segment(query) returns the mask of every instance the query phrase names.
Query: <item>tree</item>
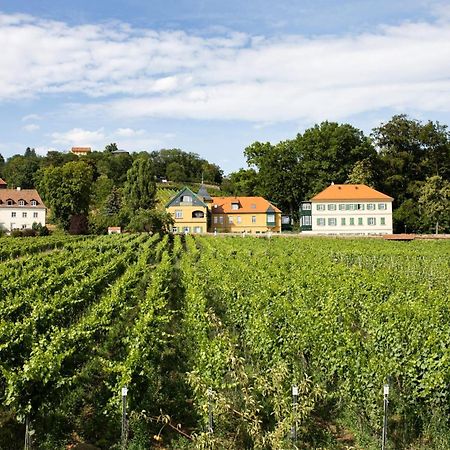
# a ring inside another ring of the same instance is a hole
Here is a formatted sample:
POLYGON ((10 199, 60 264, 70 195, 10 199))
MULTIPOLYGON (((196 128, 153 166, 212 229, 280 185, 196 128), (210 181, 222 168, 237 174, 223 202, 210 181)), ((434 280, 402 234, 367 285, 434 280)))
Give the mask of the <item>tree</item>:
POLYGON ((165 211, 138 209, 131 219, 127 229, 134 232, 149 232, 156 233, 154 232, 166 233, 170 232, 174 223, 174 220, 171 214, 165 211))
POLYGON ((66 162, 63 167, 48 167, 41 170, 38 175, 38 186, 41 194, 48 207, 50 207, 53 218, 61 225, 64 230, 68 231, 74 221, 78 231, 86 222, 82 219, 87 217, 89 207, 93 176, 92 167, 83 161, 66 162))
POLYGON ((374 187, 374 175, 372 165, 369 159, 365 159, 356 162, 353 167, 348 177, 346 182, 350 184, 364 184, 371 187, 374 187))
POLYGON ((0 153, 0 177, 4 176, 3 175, 3 172, 5 164, 5 162, 4 158, 0 153))
POLYGON ((252 196, 257 195, 258 173, 253 169, 242 169, 242 167, 239 171, 231 173, 230 175, 223 180, 221 190, 231 195, 238 196, 252 196))
POLYGON ((167 179, 171 181, 178 182, 187 181, 187 176, 182 165, 180 163, 176 162, 172 162, 167 166, 166 171, 166 173, 167 179))
POLYGON ((127 205, 131 210, 145 209, 149 209, 153 208, 156 202, 156 185, 153 165, 149 156, 142 155, 134 161, 132 166, 127 173, 127 180, 124 186, 124 198, 127 205))
POLYGON ((112 216, 118 214, 120 210, 121 206, 121 198, 119 190, 115 187, 113 187, 111 192, 107 198, 106 199, 104 207, 104 211, 107 216, 112 216))
POLYGON ((117 144, 115 143, 111 143, 107 145, 106 144, 104 152, 109 153, 113 153, 111 152, 117 151, 119 150, 117 144))
POLYGON ((419 202, 428 218, 435 224, 435 231, 437 235, 439 232, 439 226, 444 229, 448 229, 450 225, 450 182, 439 176, 434 176, 427 179, 420 191, 420 195, 419 202))
POLYGON ((8 159, 3 169, 3 174, 10 187, 20 187, 24 189, 30 189, 35 187, 35 176, 40 167, 41 157, 33 156, 30 152, 30 156, 15 155, 8 159))

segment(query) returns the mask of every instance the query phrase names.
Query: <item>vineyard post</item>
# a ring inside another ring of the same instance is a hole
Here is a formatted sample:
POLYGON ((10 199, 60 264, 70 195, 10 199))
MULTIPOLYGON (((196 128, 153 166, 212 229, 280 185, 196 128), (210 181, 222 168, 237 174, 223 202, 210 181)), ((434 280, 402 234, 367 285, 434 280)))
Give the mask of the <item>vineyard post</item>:
POLYGON ((128 391, 127 387, 123 387, 121 391, 122 397, 122 424, 121 431, 122 449, 126 449, 127 445, 128 435, 128 429, 127 408, 127 395, 128 391))
POLYGON ((213 418, 212 399, 212 394, 213 396, 212 388, 208 388, 207 392, 208 400, 208 432, 212 434, 213 432, 213 418))
POLYGON ((292 430, 292 437, 294 444, 297 442, 297 414, 298 394, 298 386, 293 384, 292 388, 293 414, 294 420, 292 430))
POLYGON ((383 423, 382 440, 382 450, 386 450, 387 438, 387 422, 388 404, 389 388, 389 384, 384 384, 384 396, 383 394, 384 400, 383 404, 384 403, 383 407, 384 411, 383 423))

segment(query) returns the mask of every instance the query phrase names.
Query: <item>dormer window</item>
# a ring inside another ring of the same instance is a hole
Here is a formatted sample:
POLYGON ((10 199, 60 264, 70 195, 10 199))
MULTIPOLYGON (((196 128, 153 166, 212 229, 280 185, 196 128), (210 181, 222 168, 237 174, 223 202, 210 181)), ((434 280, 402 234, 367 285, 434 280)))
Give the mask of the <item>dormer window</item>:
POLYGON ((239 208, 239 203, 237 202, 232 202, 231 205, 231 209, 234 210, 238 210, 239 208))
POLYGON ((183 195, 181 198, 181 202, 186 203, 192 203, 192 196, 188 195, 183 195))
POLYGON ((14 203, 15 202, 11 199, 7 199, 7 202, 6 202, 8 206, 12 206, 14 203))
POLYGON ((19 203, 19 206, 25 206, 26 202, 25 201, 21 199, 18 203, 19 203))
POLYGON ((35 200, 31 200, 31 206, 37 206, 37 201, 35 200))
POLYGON ((256 204, 252 203, 254 204, 251 204, 251 209, 256 209, 256 204))

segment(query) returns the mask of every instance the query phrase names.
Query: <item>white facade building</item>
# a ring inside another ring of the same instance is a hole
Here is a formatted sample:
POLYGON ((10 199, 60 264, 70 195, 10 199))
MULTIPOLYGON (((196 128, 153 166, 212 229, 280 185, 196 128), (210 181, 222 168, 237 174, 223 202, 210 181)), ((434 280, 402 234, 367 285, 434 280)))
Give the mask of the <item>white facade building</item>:
POLYGON ((11 231, 15 229, 31 229, 34 223, 39 223, 44 227, 46 222, 46 208, 41 199, 38 193, 35 189, 7 189, 4 182, 0 184, 0 228, 7 231, 11 231))
POLYGON ((339 235, 375 235, 392 234, 393 230, 392 215, 392 206, 393 198, 365 185, 336 185, 332 184, 308 202, 303 202, 300 208, 301 226, 303 232, 314 234, 339 235))

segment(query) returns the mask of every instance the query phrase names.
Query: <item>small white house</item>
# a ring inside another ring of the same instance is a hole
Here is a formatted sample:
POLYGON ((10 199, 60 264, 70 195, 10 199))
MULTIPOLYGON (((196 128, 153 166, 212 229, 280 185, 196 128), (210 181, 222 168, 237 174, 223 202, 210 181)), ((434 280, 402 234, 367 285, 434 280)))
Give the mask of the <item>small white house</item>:
POLYGON ((302 202, 300 209, 300 216, 302 232, 313 234, 338 235, 377 235, 392 234, 393 230, 392 215, 392 206, 393 198, 363 184, 354 185, 350 184, 332 184, 314 197, 308 202, 302 202))
POLYGON ((32 228, 33 223, 38 223, 45 227, 46 221, 46 208, 41 198, 35 189, 7 189, 5 182, 0 179, 0 228, 7 231, 11 231, 15 229, 28 229, 32 228))

